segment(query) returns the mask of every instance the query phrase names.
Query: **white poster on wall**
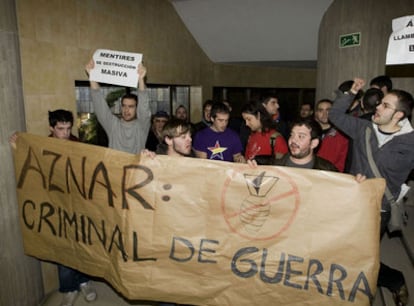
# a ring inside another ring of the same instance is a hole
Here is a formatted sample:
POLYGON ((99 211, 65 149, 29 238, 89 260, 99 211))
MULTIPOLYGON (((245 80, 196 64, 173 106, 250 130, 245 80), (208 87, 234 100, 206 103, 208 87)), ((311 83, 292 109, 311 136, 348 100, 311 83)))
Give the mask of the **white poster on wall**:
POLYGON ((393 32, 390 37, 387 52, 386 65, 409 64, 414 63, 414 15, 395 18, 392 22, 392 26, 393 32))
POLYGON ((138 74, 137 69, 142 60, 143 55, 139 53, 133 53, 103 49, 99 49, 94 52, 93 58, 95 63, 94 69, 91 70, 89 79, 93 81, 110 84, 136 88, 138 83, 138 74))

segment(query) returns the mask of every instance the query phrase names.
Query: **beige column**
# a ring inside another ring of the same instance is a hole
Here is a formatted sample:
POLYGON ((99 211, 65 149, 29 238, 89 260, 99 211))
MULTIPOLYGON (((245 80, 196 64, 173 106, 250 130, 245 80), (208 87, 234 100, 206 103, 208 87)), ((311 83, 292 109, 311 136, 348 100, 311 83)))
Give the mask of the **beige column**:
POLYGON ((38 305, 43 297, 43 287, 39 261, 33 258, 24 255, 23 246, 19 222, 12 153, 8 143, 8 137, 15 131, 25 131, 24 106, 23 102, 19 47, 15 0, 0 0, 0 7, 0 91, 0 120, 1 124, 0 135, 0 189, 0 233, 1 237, 0 248, 0 273, 1 277, 0 294, 0 305, 20 305, 31 306, 38 305))

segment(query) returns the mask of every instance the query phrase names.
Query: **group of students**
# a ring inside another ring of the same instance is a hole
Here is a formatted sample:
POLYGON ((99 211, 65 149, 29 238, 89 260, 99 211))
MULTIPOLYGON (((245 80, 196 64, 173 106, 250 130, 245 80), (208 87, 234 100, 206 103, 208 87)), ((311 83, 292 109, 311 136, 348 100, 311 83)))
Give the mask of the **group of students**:
MULTIPOLYGON (((121 117, 113 115, 108 107, 97 82, 90 81, 92 101, 98 120, 107 133, 110 148, 135 154, 154 154, 150 151, 177 157, 194 157, 242 163, 248 163, 253 167, 262 164, 334 171, 346 171, 356 176, 357 181, 375 177, 374 173, 368 165, 365 132, 368 128, 371 132, 369 142, 373 157, 393 196, 398 199, 403 184, 414 167, 414 132, 408 119, 411 115, 413 98, 408 92, 401 90, 391 90, 389 86, 371 81, 371 87, 378 87, 374 94, 361 95, 365 82, 361 79, 357 78, 350 82, 346 90, 339 88, 335 101, 324 99, 316 103, 314 116, 309 109, 307 118, 300 118, 288 126, 280 117, 277 97, 270 96, 258 101, 252 101, 244 105, 241 110, 243 120, 233 121, 230 116, 231 108, 227 101, 219 102, 207 101, 203 106, 203 119, 195 124, 189 123, 187 111, 184 106, 178 107, 174 116, 170 117, 167 113, 159 112, 152 116, 149 105, 149 98, 145 83, 146 69, 143 65, 139 65, 138 95, 128 94, 121 99, 121 117), (355 101, 364 101, 366 97, 373 106, 369 108, 362 103, 359 107, 355 101)), ((80 290, 88 301, 96 300, 96 291, 90 286, 88 277, 78 271, 59 265, 60 290, 63 294, 61 306, 72 306, 80 290)), ((377 285, 391 289, 396 305, 408 305, 408 292, 402 272, 391 268, 381 263, 377 285)), ((62 110, 49 112, 50 136, 62 139, 77 140, 70 132, 73 124, 73 117, 70 112, 62 110)), ((386 231, 386 226, 390 217, 390 204, 384 196, 382 203, 380 239, 386 231)), ((85 67, 87 74, 95 66, 92 59, 85 67)), ((11 142, 15 142, 16 135, 12 135, 11 142)))
MULTIPOLYGON (((288 124, 280 119, 279 108, 277 97, 269 96, 259 101, 252 101, 242 106, 241 111, 243 121, 236 129, 229 124, 231 110, 226 101, 222 102, 207 101, 203 108, 203 119, 197 124, 189 124, 187 120, 181 122, 186 128, 179 128, 186 132, 187 146, 191 146, 196 157, 214 160, 248 163, 254 166, 262 164, 345 172, 355 175, 357 181, 379 176, 367 160, 373 160, 380 174, 386 181, 386 185, 395 200, 401 199, 403 187, 414 167, 414 132, 410 121, 414 102, 411 94, 403 90, 392 89, 392 81, 388 76, 382 75, 371 80, 369 88, 364 92, 365 81, 357 78, 342 83, 338 88, 336 100, 324 99, 317 101, 315 107, 309 107, 309 103, 304 103, 298 119, 288 124)), ((408 305, 408 289, 402 272, 380 263, 380 267, 377 285, 389 289, 397 306, 408 305)), ((382 201, 379 239, 386 233, 391 214, 390 200, 384 196, 382 201)), ((161 132, 161 142, 166 142, 171 136, 161 132)), ((171 128, 170 124, 178 119, 174 119, 166 122, 167 129, 171 128)), ((181 133, 176 133, 177 137, 181 137, 181 133)))
MULTIPOLYGON (((190 124, 184 120, 187 141, 192 143, 192 151, 196 157, 224 161, 248 163, 254 167, 261 164, 345 172, 355 175, 357 181, 361 182, 365 179, 379 177, 368 161, 371 157, 395 200, 402 198, 402 188, 414 167, 414 133, 410 120, 414 103, 412 95, 404 90, 392 89, 392 81, 388 76, 382 75, 371 80, 368 88, 364 93, 365 81, 358 78, 344 82, 338 87, 336 100, 324 99, 317 101, 314 108, 305 102, 299 114, 298 119, 288 124, 280 119, 279 108, 277 97, 269 96, 259 101, 252 101, 242 106, 241 111, 243 121, 236 129, 229 124, 231 110, 226 101, 216 102, 207 101, 203 108, 203 118, 198 124, 190 124)), ((386 265, 381 262, 377 285, 390 289, 396 306, 407 305, 409 296, 403 273, 386 265)), ((387 231, 387 225, 391 216, 390 202, 385 195, 382 201, 379 240, 387 231)), ((171 136, 161 132, 161 141, 165 142, 171 136)), ((174 119, 166 122, 166 127, 172 128, 168 124, 178 119, 174 119)))

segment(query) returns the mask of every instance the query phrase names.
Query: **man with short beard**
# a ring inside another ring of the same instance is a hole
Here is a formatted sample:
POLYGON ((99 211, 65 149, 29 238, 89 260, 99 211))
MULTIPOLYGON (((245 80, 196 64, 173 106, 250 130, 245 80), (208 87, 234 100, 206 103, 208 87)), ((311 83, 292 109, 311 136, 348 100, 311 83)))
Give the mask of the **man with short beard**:
POLYGON ((282 158, 273 160, 273 164, 275 165, 292 167, 323 170, 334 171, 338 171, 332 163, 316 155, 315 151, 319 146, 321 134, 321 128, 318 123, 311 119, 300 119, 293 123, 288 143, 289 153, 284 155, 282 158))
MULTIPOLYGON (((196 157, 192 149, 191 127, 190 123, 180 119, 172 118, 167 122, 162 131, 163 143, 158 145, 156 153, 158 154, 179 157, 196 157)), ((180 304, 165 302, 158 302, 158 306, 176 306, 180 304)), ((147 149, 143 153, 151 157, 151 155, 147 149)), ((156 155, 152 153, 152 159, 156 155)))
POLYGON ((183 120, 172 118, 167 122, 162 131, 161 135, 163 139, 163 143, 159 144, 157 148, 156 153, 158 154, 181 157, 194 157, 194 153, 192 149, 191 127, 189 123, 183 120))
MULTIPOLYGON (((381 176, 385 179, 387 187, 395 200, 403 196, 401 187, 405 182, 410 172, 414 167, 414 131, 408 119, 411 114, 414 100, 411 94, 403 90, 392 90, 385 95, 377 106, 371 121, 366 120, 348 115, 346 111, 358 93, 365 86, 365 80, 356 77, 349 91, 344 93, 339 92, 334 104, 329 113, 329 119, 339 128, 353 140, 352 161, 350 168, 350 174, 361 173, 368 178, 376 177, 368 161, 368 147, 371 151, 373 159, 381 176)), ((377 286, 386 288, 391 291, 396 306, 403 306, 408 305, 408 289, 402 272, 381 263, 378 278, 377 286)), ((382 198, 380 240, 387 230, 387 226, 391 216, 391 205, 386 196, 382 198)))

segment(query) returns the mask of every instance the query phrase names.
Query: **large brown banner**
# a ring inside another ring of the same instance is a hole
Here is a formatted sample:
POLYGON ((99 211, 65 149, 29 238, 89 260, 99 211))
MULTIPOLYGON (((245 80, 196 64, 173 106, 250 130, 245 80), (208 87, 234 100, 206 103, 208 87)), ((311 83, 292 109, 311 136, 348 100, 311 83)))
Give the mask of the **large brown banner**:
POLYGON ((127 298, 175 302, 199 305, 303 305, 309 303, 316 305, 368 305, 376 290, 376 281, 379 263, 379 231, 380 203, 384 189, 384 180, 371 179, 359 184, 349 175, 320 171, 281 167, 261 166, 253 169, 246 165, 187 158, 174 158, 159 155, 154 159, 85 144, 19 133, 15 162, 21 226, 26 254, 42 259, 54 261, 107 280, 127 298))

